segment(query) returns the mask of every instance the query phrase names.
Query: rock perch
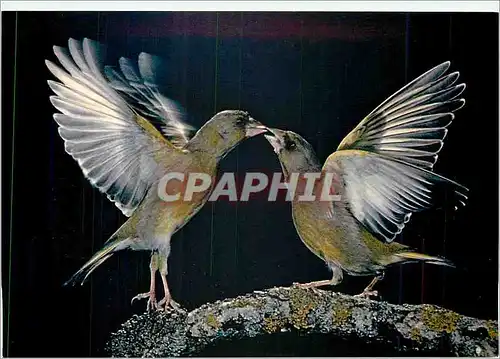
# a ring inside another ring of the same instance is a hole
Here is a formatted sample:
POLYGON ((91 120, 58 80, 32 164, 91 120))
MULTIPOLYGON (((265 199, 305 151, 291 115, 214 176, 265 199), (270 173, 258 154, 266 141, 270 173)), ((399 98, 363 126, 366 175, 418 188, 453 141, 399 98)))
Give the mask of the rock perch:
POLYGON ((280 287, 256 292, 235 298, 206 304, 188 313, 175 313, 153 312, 131 317, 117 332, 112 334, 106 349, 112 357, 163 357, 195 355, 208 347, 212 347, 227 341, 286 333, 298 332, 304 335, 322 334, 345 340, 360 340, 367 344, 383 345, 393 352, 421 355, 438 352, 442 355, 484 357, 498 356, 498 322, 467 317, 433 305, 397 305, 350 296, 330 291, 280 287))

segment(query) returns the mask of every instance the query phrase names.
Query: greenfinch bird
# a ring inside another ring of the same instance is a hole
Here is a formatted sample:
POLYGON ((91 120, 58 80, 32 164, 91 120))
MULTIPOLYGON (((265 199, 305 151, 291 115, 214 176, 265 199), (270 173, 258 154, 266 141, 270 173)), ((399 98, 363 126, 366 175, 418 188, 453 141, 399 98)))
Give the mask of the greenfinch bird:
MULTIPOLYGON (((65 284, 83 283, 96 268, 118 251, 126 249, 151 251, 150 269, 151 279, 149 291, 138 295, 133 299, 148 299, 147 308, 180 309, 179 304, 172 299, 167 279, 168 268, 167 263, 172 235, 184 226, 206 203, 214 186, 197 191, 189 198, 167 201, 161 196, 164 176, 172 172, 184 174, 203 173, 215 178, 220 160, 244 139, 266 132, 266 128, 243 111, 229 110, 218 112, 196 132, 185 122, 183 109, 163 94, 155 76, 160 64, 157 57, 144 53, 139 54, 137 64, 126 58, 120 58, 118 67, 104 66, 103 61, 105 46, 88 38, 81 41, 69 39, 67 48, 54 46, 53 50, 61 66, 46 59, 46 66, 59 82, 49 80, 48 85, 55 95, 50 97, 50 102, 59 112, 53 116, 58 126, 58 132, 64 143, 65 150, 79 165, 89 182, 115 204, 128 219, 111 236, 100 250, 83 265, 65 284), (164 297, 160 302, 156 297, 155 277, 158 270, 162 280, 164 297)), ((169 181, 164 189, 166 193, 185 193, 187 189, 186 179, 182 178, 175 181, 169 181)))
POLYGON ((326 263, 332 272, 332 278, 298 285, 311 288, 339 284, 343 279, 343 273, 354 276, 374 276, 373 280, 359 296, 367 297, 379 294, 372 288, 382 278, 387 267, 396 264, 421 261, 439 265, 454 266, 449 260, 416 252, 415 250, 394 240, 403 230, 412 214, 432 207, 442 190, 452 191, 455 205, 464 205, 469 189, 432 171, 447 132, 447 128, 454 119, 454 112, 465 104, 464 98, 459 98, 465 88, 465 84, 456 84, 460 73, 446 74, 451 62, 444 62, 421 75, 386 99, 360 122, 341 142, 337 149, 321 165, 311 145, 299 135, 291 131, 279 129, 269 129, 273 133, 265 135, 279 159, 289 191, 293 188, 295 192, 291 198, 293 222, 300 238, 307 248, 326 263))

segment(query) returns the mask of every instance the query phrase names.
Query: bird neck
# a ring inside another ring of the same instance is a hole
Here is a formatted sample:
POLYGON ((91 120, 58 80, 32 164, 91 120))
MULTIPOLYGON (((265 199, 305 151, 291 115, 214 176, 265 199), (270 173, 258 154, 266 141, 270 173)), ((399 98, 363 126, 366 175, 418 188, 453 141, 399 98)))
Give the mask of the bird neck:
MULTIPOLYGON (((305 161, 299 165, 295 165, 293 169, 282 169, 285 177, 285 181, 293 185, 295 189, 292 203, 296 203, 299 197, 312 195, 317 199, 312 202, 319 203, 322 195, 323 187, 325 184, 325 176, 320 164, 314 157, 309 161, 305 161)), ((312 203, 306 203, 308 208, 312 203)))
POLYGON ((321 165, 316 158, 312 157, 312 158, 305 160, 299 164, 294 164, 293 166, 287 165, 282 164, 282 168, 285 176, 287 179, 293 174, 303 175, 307 173, 320 173, 322 169, 321 170, 321 165))
POLYGON ((218 160, 223 158, 235 147, 242 141, 237 136, 233 136, 225 138, 217 131, 217 129, 210 126, 206 126, 201 128, 191 140, 186 145, 186 149, 192 152, 203 152, 211 155, 218 160))

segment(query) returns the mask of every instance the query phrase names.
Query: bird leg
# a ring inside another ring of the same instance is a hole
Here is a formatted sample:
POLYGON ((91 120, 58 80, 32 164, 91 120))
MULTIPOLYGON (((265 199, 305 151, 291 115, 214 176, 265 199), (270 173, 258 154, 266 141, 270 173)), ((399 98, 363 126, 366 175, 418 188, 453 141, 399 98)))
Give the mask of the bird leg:
POLYGON ((329 263, 328 265, 332 271, 332 278, 329 280, 325 280, 315 281, 307 283, 293 283, 294 286, 297 286, 301 288, 317 288, 323 286, 331 285, 333 286, 337 285, 341 283, 343 279, 343 276, 342 269, 336 265, 329 263))
POLYGON ((384 278, 384 273, 383 273, 379 275, 375 277, 374 277, 367 287, 363 290, 363 292, 354 296, 355 297, 369 298, 371 296, 377 297, 378 295, 378 291, 374 290, 373 289, 373 288, 377 282, 378 282, 384 278))
POLYGON ((168 311, 172 309, 176 311, 183 311, 180 305, 172 298, 167 279, 168 267, 167 261, 170 249, 169 245, 168 247, 164 248, 160 254, 159 261, 159 270, 163 285, 164 293, 164 298, 158 302, 158 307, 161 308, 164 304, 164 310, 168 311))
POLYGON ((315 288, 323 286, 332 285, 332 281, 331 279, 329 280, 324 280, 316 281, 305 283, 293 283, 294 286, 297 286, 301 288, 315 288))
POLYGON ((158 253, 153 253, 151 257, 150 266, 150 276, 151 274, 150 283, 150 291, 146 293, 142 293, 137 295, 133 297, 131 303, 132 303, 136 300, 148 298, 147 307, 147 311, 151 310, 158 309, 158 304, 156 300, 155 281, 156 272, 158 269, 158 253))
POLYGON ((173 309, 176 311, 182 311, 181 306, 175 301, 173 299, 170 292, 166 275, 168 274, 160 272, 161 277, 163 285, 165 295, 164 297, 158 304, 160 307, 164 305, 165 305, 165 311, 168 311, 169 309, 173 309))

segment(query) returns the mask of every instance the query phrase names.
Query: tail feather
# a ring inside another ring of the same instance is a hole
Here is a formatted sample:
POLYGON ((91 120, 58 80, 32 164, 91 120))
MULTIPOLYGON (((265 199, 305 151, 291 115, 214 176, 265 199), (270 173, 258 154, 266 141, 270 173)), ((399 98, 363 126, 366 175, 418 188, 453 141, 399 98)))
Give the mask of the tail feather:
POLYGON ((420 253, 414 252, 401 252, 394 255, 399 259, 397 262, 403 262, 422 261, 426 263, 445 266, 456 268, 453 262, 447 259, 442 257, 432 256, 420 253))
POLYGON ((62 285, 64 286, 75 285, 79 282, 82 286, 86 280, 91 273, 99 266, 109 258, 110 258, 117 248, 123 241, 121 240, 114 240, 110 241, 108 240, 103 248, 99 251, 86 263, 67 281, 62 285))

